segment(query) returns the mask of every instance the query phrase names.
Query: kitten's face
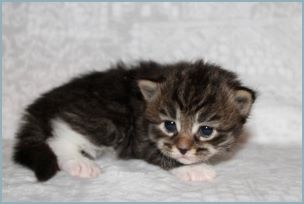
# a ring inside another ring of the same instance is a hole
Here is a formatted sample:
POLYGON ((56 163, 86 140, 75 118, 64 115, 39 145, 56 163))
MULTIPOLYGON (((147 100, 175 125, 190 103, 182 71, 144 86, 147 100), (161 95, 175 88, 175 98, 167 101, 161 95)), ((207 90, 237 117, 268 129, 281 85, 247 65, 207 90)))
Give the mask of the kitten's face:
POLYGON ((168 117, 167 114, 160 113, 161 122, 156 127, 152 125, 150 127, 150 137, 156 139, 157 147, 166 155, 184 164, 190 164, 205 161, 218 152, 225 145, 229 145, 234 141, 234 137, 227 135, 219 135, 223 132, 220 129, 220 121, 213 120, 212 118, 205 120, 199 120, 201 114, 197 113, 192 115, 189 115, 183 112, 177 107, 176 112, 177 117, 175 118, 168 117), (215 141, 221 137, 222 141, 217 142, 215 141))
MULTIPOLYGON (((158 148, 163 154, 172 158, 184 164, 190 164, 205 161, 214 155, 231 148, 241 131, 243 125, 250 110, 251 105, 254 99, 253 93, 247 89, 237 89, 228 83, 233 82, 234 76, 223 70, 215 69, 211 72, 207 73, 205 69, 197 68, 173 73, 164 83, 155 83, 150 81, 142 80, 138 83, 147 102, 147 106, 145 114, 147 120, 151 122, 149 129, 149 136, 156 144, 158 148), (228 76, 219 75, 222 72, 228 76)), ((234 82, 238 85, 237 81, 234 82)))

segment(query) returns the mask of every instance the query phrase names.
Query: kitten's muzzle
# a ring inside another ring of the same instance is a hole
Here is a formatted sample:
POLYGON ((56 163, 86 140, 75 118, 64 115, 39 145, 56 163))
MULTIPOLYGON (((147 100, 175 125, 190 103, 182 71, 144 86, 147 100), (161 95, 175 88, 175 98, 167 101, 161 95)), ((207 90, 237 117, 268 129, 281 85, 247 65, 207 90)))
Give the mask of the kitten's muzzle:
POLYGON ((192 139, 185 137, 182 137, 178 138, 178 139, 176 143, 176 147, 182 155, 185 155, 187 152, 188 151, 190 150, 193 144, 193 143, 192 139))

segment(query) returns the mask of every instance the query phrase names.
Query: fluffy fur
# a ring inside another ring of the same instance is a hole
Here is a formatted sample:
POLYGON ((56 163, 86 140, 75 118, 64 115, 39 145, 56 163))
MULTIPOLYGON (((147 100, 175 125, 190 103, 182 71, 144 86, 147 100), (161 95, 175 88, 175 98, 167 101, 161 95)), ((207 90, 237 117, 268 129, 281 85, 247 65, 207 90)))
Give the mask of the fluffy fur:
MULTIPOLYGON (((222 69, 218 65, 207 64, 202 61, 198 61, 193 63, 183 62, 172 64, 159 64, 155 62, 141 62, 134 66, 129 67, 122 63, 104 72, 94 72, 78 77, 63 85, 54 89, 43 95, 27 108, 20 128, 17 133, 17 142, 15 146, 14 159, 17 163, 21 164, 33 170, 39 181, 45 181, 55 175, 58 170, 64 170, 72 175, 82 177, 94 177, 99 175, 100 171, 93 161, 103 147, 112 147, 116 150, 119 157, 125 159, 132 158, 141 159, 166 169, 172 169, 187 164, 196 164, 192 167, 172 170, 178 174, 190 170, 194 176, 200 180, 208 179, 216 174, 202 176, 196 175, 202 167, 196 165, 207 160, 216 154, 221 153, 232 148, 236 139, 240 134, 255 99, 255 93, 250 88, 244 87, 233 73, 222 69), (208 138, 201 137, 198 133, 200 126, 212 127, 214 131, 208 138), (173 133, 166 132, 165 121, 173 121, 176 125, 177 131, 173 133)), ((212 172, 207 168, 206 172, 212 172)), ((186 176, 181 176, 184 180, 186 176)))

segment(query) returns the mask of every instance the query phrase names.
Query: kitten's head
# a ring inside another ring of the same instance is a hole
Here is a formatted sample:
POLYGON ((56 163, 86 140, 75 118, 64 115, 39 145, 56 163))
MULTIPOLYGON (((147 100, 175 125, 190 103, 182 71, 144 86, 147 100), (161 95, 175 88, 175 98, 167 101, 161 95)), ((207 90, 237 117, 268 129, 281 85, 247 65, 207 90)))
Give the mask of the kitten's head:
POLYGON ((200 61, 192 64, 184 63, 166 66, 168 72, 165 80, 161 82, 157 82, 143 79, 138 81, 138 85, 146 103, 145 117, 150 122, 149 129, 149 137, 154 141, 161 152, 166 155, 184 164, 190 164, 205 161, 214 155, 225 151, 231 148, 240 134, 243 126, 249 114, 252 105, 255 99, 255 92, 241 85, 235 74, 224 70, 214 65, 206 64, 200 61))

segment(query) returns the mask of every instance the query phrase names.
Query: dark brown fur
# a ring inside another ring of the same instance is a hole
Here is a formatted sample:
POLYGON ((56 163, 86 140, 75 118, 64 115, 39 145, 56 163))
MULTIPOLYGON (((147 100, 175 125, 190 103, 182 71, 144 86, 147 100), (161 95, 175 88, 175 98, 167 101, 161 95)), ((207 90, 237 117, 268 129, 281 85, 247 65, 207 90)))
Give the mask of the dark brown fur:
POLYGON ((142 62, 135 66, 128 67, 122 63, 106 72, 94 72, 74 79, 68 83, 54 89, 43 95, 27 108, 23 123, 17 134, 17 142, 15 146, 14 160, 19 163, 33 170, 40 181, 44 181, 52 177, 58 169, 56 158, 51 149, 47 147, 46 140, 52 137, 51 119, 60 118, 66 122, 76 131, 82 134, 97 146, 113 146, 121 158, 138 158, 160 166, 165 169, 170 169, 184 164, 171 154, 177 148, 193 152, 195 162, 205 161, 215 154, 212 149, 222 153, 230 147, 238 136, 248 116, 251 105, 255 99, 255 92, 243 86, 238 80, 235 74, 221 69, 218 65, 207 64, 202 61, 192 63, 186 62, 171 64, 160 64, 153 62, 142 62), (212 140, 202 141, 197 134, 190 131, 195 122, 210 123, 218 133, 212 140), (162 115, 173 119, 177 119, 179 113, 181 130, 170 138, 159 127, 163 122, 162 115), (141 86, 140 81, 145 81, 141 86), (46 165, 44 161, 50 161, 46 165), (162 141, 162 145, 158 144, 162 141))

